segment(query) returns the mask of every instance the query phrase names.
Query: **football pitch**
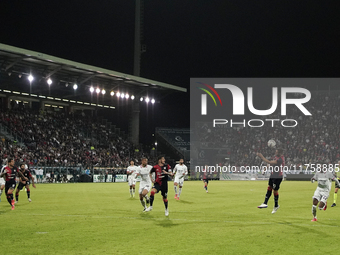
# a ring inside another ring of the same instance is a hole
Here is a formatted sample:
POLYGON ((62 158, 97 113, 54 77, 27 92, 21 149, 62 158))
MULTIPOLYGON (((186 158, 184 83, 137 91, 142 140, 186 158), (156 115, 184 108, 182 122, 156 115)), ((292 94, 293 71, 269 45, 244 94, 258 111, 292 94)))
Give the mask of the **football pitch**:
POLYGON ((0 205, 1 254, 326 254, 337 253, 340 234, 340 200, 339 206, 332 208, 334 184, 328 202, 328 209, 324 211, 317 211, 318 222, 311 222, 312 216, 311 212, 312 198, 317 183, 285 181, 281 184, 279 203, 281 207, 276 214, 271 214, 274 200, 271 196, 268 209, 260 209, 256 207, 263 202, 267 185, 266 181, 209 181, 209 194, 204 191, 202 181, 186 181, 179 202, 174 199, 173 183, 169 181, 169 217, 165 217, 163 203, 160 194, 156 194, 152 212, 143 212, 138 197, 130 198, 128 183, 38 184, 37 189, 31 188, 32 203, 27 202, 26 192, 21 191, 18 204, 12 212, 3 193, 0 205))

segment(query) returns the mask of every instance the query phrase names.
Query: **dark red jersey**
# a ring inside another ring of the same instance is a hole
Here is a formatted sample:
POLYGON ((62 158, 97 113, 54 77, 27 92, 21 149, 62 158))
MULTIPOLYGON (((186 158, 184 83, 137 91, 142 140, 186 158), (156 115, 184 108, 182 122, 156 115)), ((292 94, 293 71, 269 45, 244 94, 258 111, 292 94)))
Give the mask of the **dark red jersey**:
POLYGON ((277 161, 277 164, 273 165, 273 169, 270 177, 273 178, 282 178, 283 176, 283 168, 285 164, 285 161, 284 156, 279 156, 281 157, 276 156, 272 159, 277 161))
POLYGON ((27 178, 28 182, 29 181, 31 177, 31 180, 33 178, 31 172, 27 169, 23 170, 25 171, 21 171, 23 175, 27 178))
POLYGON ((166 164, 162 165, 164 166, 156 165, 151 169, 150 173, 155 173, 155 183, 159 183, 157 184, 162 185, 162 183, 167 183, 168 178, 168 174, 163 173, 163 170, 167 172, 171 172, 171 169, 170 165, 166 164))
POLYGON ((13 166, 15 167, 11 168, 8 166, 6 166, 4 170, 5 171, 6 171, 5 179, 6 181, 10 181, 14 180, 14 182, 17 175, 18 170, 17 167, 13 166))

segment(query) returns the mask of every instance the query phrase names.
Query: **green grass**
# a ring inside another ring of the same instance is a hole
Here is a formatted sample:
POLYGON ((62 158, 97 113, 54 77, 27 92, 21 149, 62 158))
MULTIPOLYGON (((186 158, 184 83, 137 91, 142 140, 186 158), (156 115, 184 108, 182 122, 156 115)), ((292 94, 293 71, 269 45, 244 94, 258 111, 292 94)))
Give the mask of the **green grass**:
MULTIPOLYGON (((36 189, 31 188, 32 203, 28 203, 25 192, 20 192, 20 199, 14 211, 11 211, 3 193, 0 205, 1 254, 318 254, 337 253, 340 231, 340 207, 329 208, 325 211, 318 211, 318 222, 312 222, 311 207, 312 198, 316 185, 309 182, 283 182, 280 191, 280 208, 276 214, 271 214, 273 203, 273 197, 271 198, 268 209, 256 209, 262 203, 266 191, 267 183, 263 181, 210 181, 209 186, 209 194, 205 193, 201 182, 185 182, 180 202, 174 200, 173 182, 169 182, 169 201, 170 217, 164 217, 164 207, 160 194, 155 195, 154 210, 144 214, 138 198, 129 198, 128 183, 50 184, 39 184, 36 189)), ((333 199, 333 189, 329 201, 329 206, 333 199)))

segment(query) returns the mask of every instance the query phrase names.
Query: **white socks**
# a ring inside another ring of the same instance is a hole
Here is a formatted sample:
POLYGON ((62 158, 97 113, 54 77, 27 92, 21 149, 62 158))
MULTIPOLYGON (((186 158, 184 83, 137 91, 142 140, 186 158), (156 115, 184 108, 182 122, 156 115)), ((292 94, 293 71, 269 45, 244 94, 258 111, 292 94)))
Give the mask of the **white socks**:
POLYGON ((312 205, 312 213, 315 218, 316 216, 316 206, 314 205, 312 205))
POLYGON ((178 197, 181 195, 182 189, 183 188, 179 188, 179 192, 178 197))
POLYGON ((174 186, 174 190, 176 195, 177 195, 177 186, 174 186))

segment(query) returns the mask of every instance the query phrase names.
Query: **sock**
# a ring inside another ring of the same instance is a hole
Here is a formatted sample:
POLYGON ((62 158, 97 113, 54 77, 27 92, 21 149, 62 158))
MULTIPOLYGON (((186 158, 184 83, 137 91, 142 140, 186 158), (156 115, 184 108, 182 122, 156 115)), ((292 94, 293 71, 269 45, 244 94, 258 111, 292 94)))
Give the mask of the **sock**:
POLYGON ((275 207, 278 207, 278 203, 279 195, 277 192, 277 195, 274 195, 275 207))
POLYGON ((149 199, 149 198, 146 194, 145 197, 146 201, 150 200, 149 199))
POLYGON ((206 191, 207 189, 207 185, 206 183, 204 188, 205 188, 206 191))
POLYGON ((264 204, 267 204, 270 197, 271 197, 272 193, 272 188, 268 187, 264 202, 264 204))
POLYGON ((140 200, 141 203, 144 208, 145 208, 145 204, 144 200, 140 200))
POLYGON ((30 189, 28 189, 27 192, 27 197, 29 200, 30 196, 30 189))
POLYGON ((165 205, 165 209, 168 209, 168 200, 167 199, 163 199, 164 205, 165 205))
POLYGON ((133 196, 135 193, 135 188, 133 188, 133 192, 132 190, 133 196))
POLYGON ((16 193, 15 197, 16 199, 16 201, 18 201, 19 195, 19 193, 16 193))
POLYGON ((132 189, 130 189, 130 193, 131 197, 133 194, 132 193, 132 189))
POLYGON ((182 188, 179 188, 178 198, 181 194, 182 190, 182 188))
POLYGON ((8 201, 10 205, 12 205, 11 203, 12 201, 12 199, 10 195, 11 194, 7 194, 7 201, 8 201))
POLYGON ((314 205, 312 205, 312 213, 314 217, 315 219, 316 217, 316 206, 314 205))
POLYGON ((176 195, 177 195, 177 186, 174 186, 174 190, 176 195))
POLYGON ((0 190, 0 197, 2 194, 3 190, 0 190))
POLYGON ((334 198, 333 203, 336 204, 337 197, 337 193, 334 193, 334 198))
POLYGON ((150 197, 150 207, 154 206, 153 205, 154 197, 154 192, 151 192, 150 197))

